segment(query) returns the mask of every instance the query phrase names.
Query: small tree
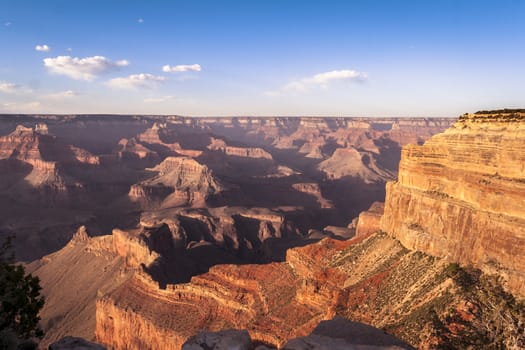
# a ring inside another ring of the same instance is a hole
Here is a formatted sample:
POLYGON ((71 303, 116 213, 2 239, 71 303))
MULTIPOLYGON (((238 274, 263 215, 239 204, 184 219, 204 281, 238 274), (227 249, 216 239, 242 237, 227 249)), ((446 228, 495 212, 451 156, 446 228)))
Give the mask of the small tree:
POLYGON ((23 266, 15 264, 14 254, 12 252, 12 237, 7 237, 0 247, 0 349, 24 349, 35 348, 37 345, 31 339, 43 337, 43 333, 38 324, 40 318, 38 314, 44 304, 44 298, 40 296, 40 290, 39 279, 30 274, 26 274, 23 266))

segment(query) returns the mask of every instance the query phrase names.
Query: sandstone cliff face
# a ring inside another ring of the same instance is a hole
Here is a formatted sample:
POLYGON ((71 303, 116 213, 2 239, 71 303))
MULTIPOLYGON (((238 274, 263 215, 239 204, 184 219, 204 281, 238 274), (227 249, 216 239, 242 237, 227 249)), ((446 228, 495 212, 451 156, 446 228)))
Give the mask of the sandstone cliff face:
POLYGON ((370 208, 367 211, 360 213, 357 222, 355 229, 355 233, 357 237, 364 237, 376 232, 380 229, 380 224, 381 218, 384 213, 384 203, 374 202, 370 208))
POLYGON ((525 295, 525 235, 525 114, 511 114, 489 115, 477 114, 462 116, 450 129, 429 139, 423 146, 409 145, 403 149, 398 181, 387 185, 385 212, 380 227, 398 239, 409 249, 419 250, 465 264, 473 264, 489 272, 497 272, 507 280, 509 288, 520 295, 525 295))

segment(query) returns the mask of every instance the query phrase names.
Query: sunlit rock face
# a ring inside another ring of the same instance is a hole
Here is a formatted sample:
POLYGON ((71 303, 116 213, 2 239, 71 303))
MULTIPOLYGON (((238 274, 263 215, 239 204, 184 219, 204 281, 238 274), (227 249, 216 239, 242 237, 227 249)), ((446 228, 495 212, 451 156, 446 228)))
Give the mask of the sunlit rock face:
MULTIPOLYGON (((494 345, 497 338, 511 345, 513 340, 525 341, 519 333, 519 325, 525 317, 525 312, 515 311, 516 303, 510 299, 504 302, 495 285, 484 277, 474 291, 465 290, 464 281, 451 274, 450 265, 446 260, 406 249, 398 241, 383 233, 376 233, 364 238, 360 237, 344 242, 327 238, 315 244, 287 250, 286 262, 261 265, 220 265, 211 267, 207 273, 192 277, 190 283, 170 284, 161 289, 146 271, 140 270, 114 290, 100 297, 96 304, 96 340, 114 349, 177 349, 203 329, 214 332, 230 329, 246 329, 253 341, 282 349, 289 339, 308 336, 321 321, 339 316, 384 329, 414 346, 423 349, 458 348, 467 348, 473 344, 494 345), (497 315, 504 315, 501 320, 503 329, 493 332, 485 325, 497 315), (502 307, 495 309, 489 306, 500 302, 502 307)), ((320 339, 314 330, 313 335, 294 342, 290 346, 314 345, 326 341, 334 346, 348 343, 342 339, 320 339)))
POLYGON ((465 114, 450 128, 443 133, 435 135, 422 146, 409 145, 403 149, 397 182, 388 183, 384 215, 380 227, 401 241, 407 248, 419 250, 465 264, 473 264, 487 271, 495 271, 505 278, 510 289, 521 295, 525 294, 525 173, 525 113, 501 113, 497 114, 465 114))
POLYGON ((382 216, 384 212, 384 203, 378 202, 374 202, 368 210, 361 213, 358 218, 356 226, 355 233, 357 237, 364 237, 370 234, 377 232, 380 228, 380 221, 382 216))

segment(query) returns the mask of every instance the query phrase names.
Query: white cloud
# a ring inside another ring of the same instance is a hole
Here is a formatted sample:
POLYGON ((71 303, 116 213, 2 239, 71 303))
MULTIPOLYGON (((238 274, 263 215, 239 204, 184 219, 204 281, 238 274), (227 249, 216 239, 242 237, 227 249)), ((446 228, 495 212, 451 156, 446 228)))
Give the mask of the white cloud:
POLYGON ((44 64, 51 73, 65 75, 73 79, 80 80, 85 80, 89 81, 102 74, 110 72, 129 65, 128 60, 112 61, 102 56, 95 56, 83 58, 80 58, 68 56, 58 56, 54 58, 44 58, 44 64))
POLYGON ((199 72, 201 71, 201 66, 198 64, 193 64, 191 65, 177 65, 175 66, 165 65, 162 67, 162 71, 165 72, 173 73, 180 72, 186 72, 190 71, 199 72))
POLYGON ((175 100, 177 98, 174 96, 169 95, 167 96, 158 97, 148 98, 144 99, 144 102, 147 103, 161 103, 166 102, 171 100, 175 100))
POLYGON ((45 44, 43 45, 36 45, 35 48, 36 51, 47 52, 49 52, 51 50, 49 46, 45 44))
POLYGON ((290 82, 279 89, 275 91, 266 92, 265 94, 269 96, 277 96, 289 93, 295 94, 302 93, 311 89, 319 87, 324 88, 328 88, 330 84, 339 81, 347 81, 362 82, 367 79, 367 74, 365 73, 354 70, 334 70, 313 75, 313 76, 290 82))
POLYGON ((4 22, 4 26, 9 27, 13 24, 12 23, 8 21, 6 22, 4 22))
POLYGON ((6 82, 0 82, 0 92, 7 93, 15 93, 20 90, 21 86, 17 84, 6 82))
POLYGON ((116 88, 128 89, 139 88, 153 88, 157 86, 161 83, 167 80, 164 76, 157 76, 150 74, 143 73, 131 75, 127 77, 122 77, 116 78, 109 80, 106 84, 111 87, 116 88))
POLYGON ((144 23, 144 19, 142 18, 138 18, 137 22, 140 24, 144 23))
POLYGON ((72 48, 67 48, 66 51, 71 52, 72 50, 72 48))
POLYGON ((71 90, 65 90, 67 91, 62 91, 54 93, 52 93, 46 96, 47 98, 54 99, 65 99, 74 97, 80 95, 76 92, 71 90))
POLYGON ((0 81, 0 92, 2 93, 11 94, 30 93, 31 89, 28 88, 18 84, 2 81, 0 81))

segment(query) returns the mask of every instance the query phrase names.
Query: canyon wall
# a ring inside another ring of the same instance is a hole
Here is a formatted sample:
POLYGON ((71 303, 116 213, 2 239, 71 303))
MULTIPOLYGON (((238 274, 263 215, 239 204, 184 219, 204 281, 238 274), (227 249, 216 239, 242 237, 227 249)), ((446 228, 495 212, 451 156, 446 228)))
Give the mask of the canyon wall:
POLYGON ((521 296, 525 295, 525 189, 525 113, 507 113, 503 114, 470 114, 461 116, 455 124, 443 133, 435 135, 422 146, 409 145, 403 149, 399 170, 398 181, 388 183, 384 215, 381 222, 381 229, 398 239, 409 249, 418 250, 464 264, 473 264, 488 272, 494 272, 504 277, 510 289, 521 296))
POLYGON ((525 337, 520 332, 520 326, 525 318, 525 312, 489 278, 459 270, 445 260, 404 248, 398 241, 383 233, 376 233, 369 236, 346 241, 340 241, 327 238, 317 243, 288 250, 286 262, 261 265, 220 265, 210 268, 207 273, 193 277, 189 283, 170 284, 161 290, 146 272, 140 271, 117 288, 101 297, 96 304, 96 339, 114 349, 178 349, 189 338, 202 330, 217 331, 228 329, 246 329, 253 340, 280 348, 290 339, 307 335, 322 321, 339 316, 378 327, 421 349, 464 348, 499 348, 525 345, 525 337))

